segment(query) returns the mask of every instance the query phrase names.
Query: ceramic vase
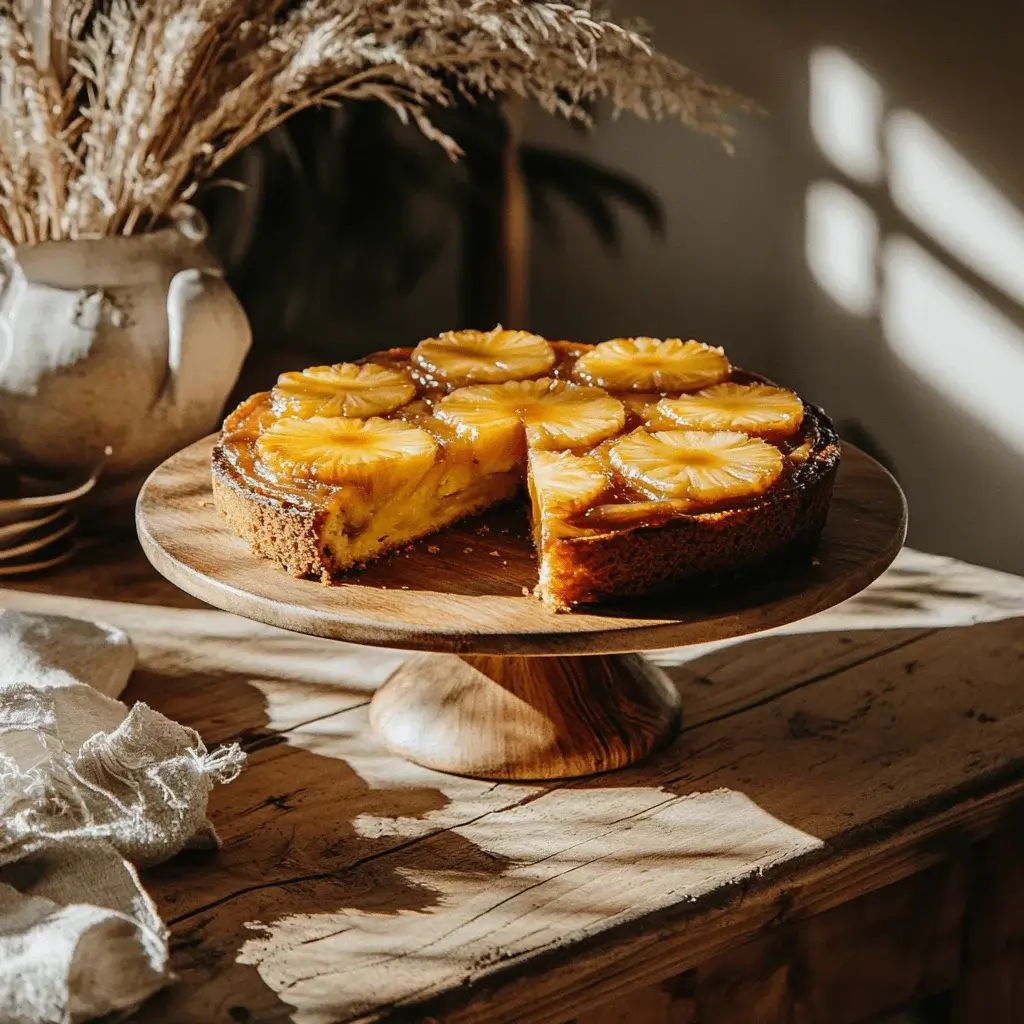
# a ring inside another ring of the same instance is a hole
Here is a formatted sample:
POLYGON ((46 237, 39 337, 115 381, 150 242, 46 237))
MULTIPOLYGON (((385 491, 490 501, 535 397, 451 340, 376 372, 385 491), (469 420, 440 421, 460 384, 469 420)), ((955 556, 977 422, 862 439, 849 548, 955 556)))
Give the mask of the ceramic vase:
POLYGON ((0 249, 0 269, 5 283, 0 291, 0 452, 17 462, 63 475, 87 474, 106 456, 105 480, 121 491, 129 490, 166 457, 216 428, 252 340, 246 315, 205 246, 206 225, 196 211, 182 207, 166 227, 140 235, 53 241, 0 249))

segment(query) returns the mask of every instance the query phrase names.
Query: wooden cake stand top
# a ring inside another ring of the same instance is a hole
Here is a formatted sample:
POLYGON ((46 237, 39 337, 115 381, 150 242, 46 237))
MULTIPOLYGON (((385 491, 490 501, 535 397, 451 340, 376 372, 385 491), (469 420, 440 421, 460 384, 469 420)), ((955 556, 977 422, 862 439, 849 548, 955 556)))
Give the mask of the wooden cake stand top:
POLYGON ((137 528, 145 552, 156 568, 181 590, 224 610, 293 631, 363 644, 465 654, 565 655, 628 652, 719 640, 764 630, 809 616, 855 595, 885 570, 904 543, 907 518, 905 499, 892 477, 871 458, 849 445, 845 447, 828 523, 814 564, 792 569, 773 578, 716 591, 699 600, 669 595, 567 614, 552 614, 528 594, 535 584, 537 568, 523 511, 506 507, 465 522, 347 576, 331 587, 292 577, 277 566, 250 553, 245 543, 230 531, 213 506, 209 467, 213 436, 176 453, 150 476, 137 505, 137 528))

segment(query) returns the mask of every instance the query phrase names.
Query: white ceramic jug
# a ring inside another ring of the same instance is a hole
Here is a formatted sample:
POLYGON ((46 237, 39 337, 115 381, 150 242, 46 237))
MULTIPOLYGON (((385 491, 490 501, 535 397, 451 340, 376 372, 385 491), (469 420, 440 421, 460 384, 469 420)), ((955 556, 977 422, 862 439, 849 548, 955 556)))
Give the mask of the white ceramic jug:
POLYGON ((10 317, 20 297, 25 285, 24 276, 18 263, 14 246, 6 239, 0 237, 0 274, 2 281, 0 288, 0 375, 2 375, 14 354, 14 340, 10 317))
POLYGON ((182 207, 170 226, 147 234, 37 243, 0 251, 4 287, 0 293, 0 341, 0 452, 17 460, 67 474, 93 468, 111 447, 106 473, 108 479, 139 479, 171 453, 215 429, 252 340, 244 311, 205 246, 206 225, 195 211, 182 207))

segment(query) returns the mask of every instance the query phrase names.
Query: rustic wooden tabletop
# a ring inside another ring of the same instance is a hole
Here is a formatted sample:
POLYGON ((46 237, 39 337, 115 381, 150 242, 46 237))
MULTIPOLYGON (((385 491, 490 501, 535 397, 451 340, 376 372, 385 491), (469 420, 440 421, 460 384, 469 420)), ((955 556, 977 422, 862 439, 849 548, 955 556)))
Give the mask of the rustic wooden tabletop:
POLYGON ((209 744, 238 739, 251 754, 239 780, 212 793, 211 815, 224 843, 220 852, 186 855, 144 876, 170 928, 179 983, 146 1005, 137 1020, 181 1023, 374 1021, 707 1024, 789 1021, 858 1024, 925 999, 935 1020, 1012 1024, 1024 1017, 1024 580, 909 550, 863 595, 829 612, 755 639, 654 653, 682 691, 685 731, 671 747, 634 770, 544 786, 481 782, 429 772, 386 754, 367 729, 367 699, 405 654, 293 634, 207 608, 162 581, 128 540, 89 550, 67 568, 0 589, 0 605, 110 620, 128 630, 140 650, 140 665, 124 698, 143 701, 200 731, 209 744))

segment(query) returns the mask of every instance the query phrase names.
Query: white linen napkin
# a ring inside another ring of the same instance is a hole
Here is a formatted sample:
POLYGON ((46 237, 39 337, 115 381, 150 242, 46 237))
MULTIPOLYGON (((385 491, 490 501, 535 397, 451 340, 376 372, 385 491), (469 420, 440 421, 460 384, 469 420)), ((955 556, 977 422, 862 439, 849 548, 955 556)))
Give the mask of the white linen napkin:
POLYGON ((0 1020, 6 1024, 63 1024, 131 1010, 171 979, 166 930, 134 869, 163 861, 189 846, 217 844, 216 835, 206 817, 207 799, 215 781, 228 782, 237 775, 245 759, 237 744, 209 753, 198 734, 137 702, 130 710, 118 700, 136 661, 128 636, 113 627, 60 617, 0 611, 0 1020))

